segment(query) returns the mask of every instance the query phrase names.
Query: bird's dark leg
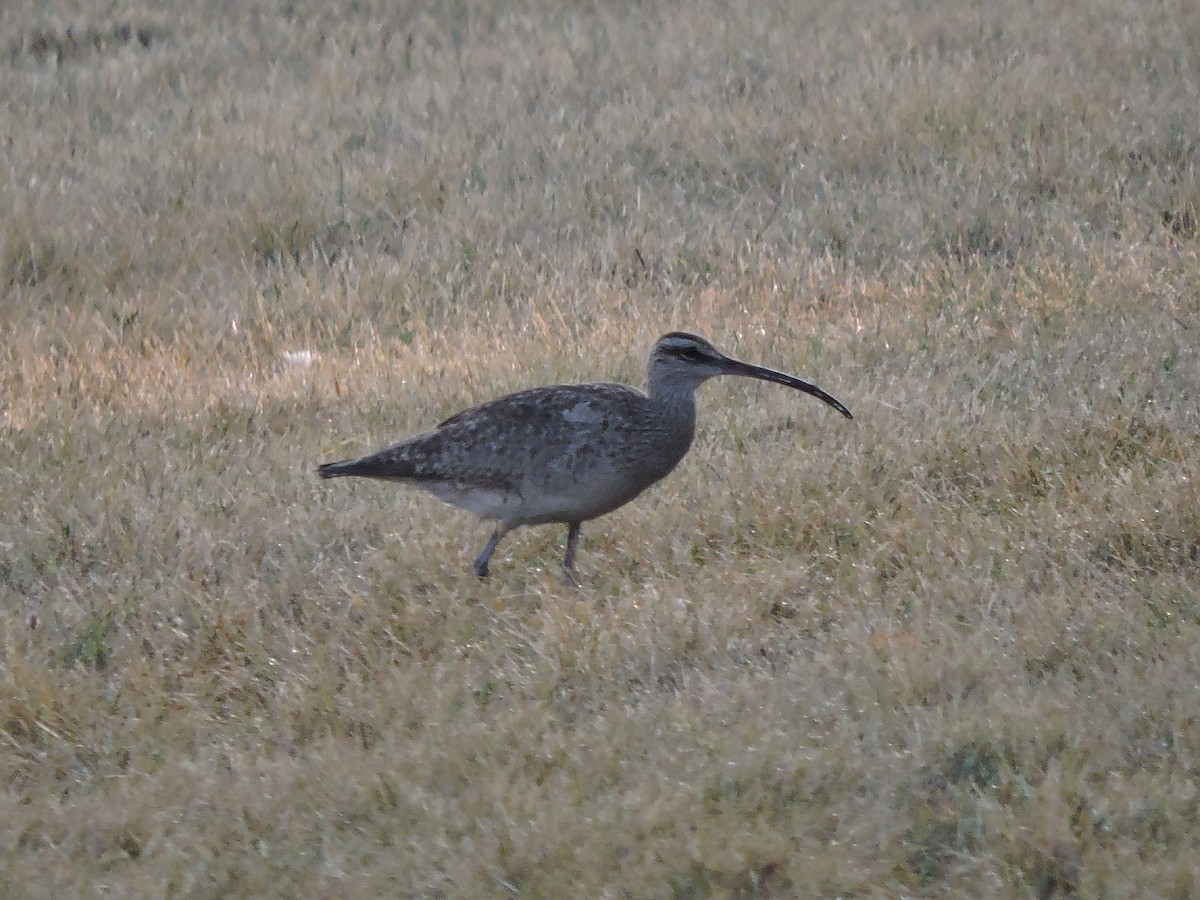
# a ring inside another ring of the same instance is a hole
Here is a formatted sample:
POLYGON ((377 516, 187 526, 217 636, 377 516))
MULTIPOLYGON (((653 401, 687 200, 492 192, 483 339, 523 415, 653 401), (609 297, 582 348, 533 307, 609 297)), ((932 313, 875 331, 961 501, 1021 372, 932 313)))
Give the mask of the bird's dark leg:
POLYGON ((500 541, 508 530, 498 525, 484 548, 475 560, 473 566, 475 574, 481 578, 487 577, 489 573, 489 561, 500 541))
POLYGON ((581 523, 575 522, 568 525, 567 545, 563 565, 564 569, 568 575, 573 571, 577 545, 581 529, 581 523))

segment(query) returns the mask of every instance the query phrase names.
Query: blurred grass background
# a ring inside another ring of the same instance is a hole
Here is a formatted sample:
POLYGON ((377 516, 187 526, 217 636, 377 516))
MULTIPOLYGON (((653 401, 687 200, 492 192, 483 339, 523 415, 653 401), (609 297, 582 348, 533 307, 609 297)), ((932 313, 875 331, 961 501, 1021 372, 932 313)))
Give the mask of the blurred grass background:
POLYGON ((948 3, 435 3, 15 3, 0 7, 0 414, 0 737, 0 878, 5 896, 1191 897, 1200 874, 1200 477, 1199 8, 1189 2, 948 3), (662 486, 584 532, 579 592, 559 584, 560 529, 529 529, 504 544, 485 583, 469 574, 487 528, 431 499, 385 485, 323 486, 311 474, 317 461, 376 448, 508 390, 561 381, 640 380, 650 342, 673 327, 700 332, 737 357, 799 373, 847 402, 856 422, 766 385, 715 383, 704 388, 696 448, 662 486))

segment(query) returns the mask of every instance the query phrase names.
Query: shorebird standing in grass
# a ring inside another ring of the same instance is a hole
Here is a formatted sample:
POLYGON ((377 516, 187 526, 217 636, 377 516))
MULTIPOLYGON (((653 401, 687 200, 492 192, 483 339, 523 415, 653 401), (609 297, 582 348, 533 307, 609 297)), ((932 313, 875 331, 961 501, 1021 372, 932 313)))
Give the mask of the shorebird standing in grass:
POLYGON ((793 376, 726 357, 705 339, 677 331, 659 337, 650 355, 646 392, 621 384, 562 385, 525 390, 464 411, 425 433, 360 459, 323 464, 317 470, 321 477, 356 476, 411 484, 498 525, 474 563, 475 575, 487 577, 491 557, 503 536, 519 526, 560 523, 569 527, 563 565, 570 578, 582 524, 623 506, 672 471, 688 451, 695 433, 695 389, 717 375, 735 375, 781 384, 815 396, 851 419, 851 412, 830 394, 793 376))

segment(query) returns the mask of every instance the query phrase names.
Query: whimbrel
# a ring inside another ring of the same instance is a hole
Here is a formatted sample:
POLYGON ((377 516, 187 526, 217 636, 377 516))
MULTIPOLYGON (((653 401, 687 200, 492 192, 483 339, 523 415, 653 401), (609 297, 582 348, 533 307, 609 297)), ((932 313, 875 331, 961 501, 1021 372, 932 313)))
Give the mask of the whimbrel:
POLYGON ((518 526, 559 523, 569 526, 563 566, 570 577, 582 523, 610 512, 630 501, 672 471, 689 449, 695 432, 695 389, 717 375, 737 375, 780 384, 814 395, 850 419, 852 413, 830 394, 793 376, 726 357, 704 338, 674 331, 659 338, 650 354, 646 393, 622 384, 562 385, 525 390, 459 413, 424 434, 358 459, 321 465, 317 471, 321 477, 356 476, 409 483, 498 525, 474 563, 475 575, 487 577, 490 558, 504 535, 518 526))

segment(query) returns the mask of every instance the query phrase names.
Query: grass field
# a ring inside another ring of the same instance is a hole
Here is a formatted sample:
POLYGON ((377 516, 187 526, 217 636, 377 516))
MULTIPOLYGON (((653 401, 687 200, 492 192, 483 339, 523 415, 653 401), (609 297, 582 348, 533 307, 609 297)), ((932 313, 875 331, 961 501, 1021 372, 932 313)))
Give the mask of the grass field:
POLYGON ((1200 10, 1194 0, 1023 2, 433 2, 57 3, 16 0, 0 5, 0 473, 0 897, 1196 897, 1200 890, 1200 10), (314 465, 378 448, 509 390, 564 381, 641 380, 650 343, 671 329, 697 331, 736 357, 797 373, 846 402, 855 421, 783 388, 728 379, 704 387, 696 446, 674 474, 638 501, 584 528, 575 590, 558 577, 565 528, 525 529, 504 542, 483 582, 469 568, 490 527, 418 493, 379 483, 318 482, 314 465))

